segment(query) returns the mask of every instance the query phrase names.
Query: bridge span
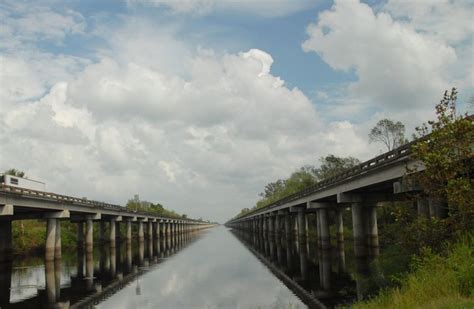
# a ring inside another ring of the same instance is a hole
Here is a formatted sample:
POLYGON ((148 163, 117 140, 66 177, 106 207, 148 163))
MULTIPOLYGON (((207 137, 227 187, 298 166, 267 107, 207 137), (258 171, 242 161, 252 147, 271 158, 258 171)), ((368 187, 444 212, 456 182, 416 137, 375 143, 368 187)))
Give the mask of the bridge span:
POLYGON ((94 222, 99 222, 99 242, 109 242, 111 247, 115 247, 116 241, 120 239, 120 224, 124 223, 126 231, 124 240, 129 244, 132 240, 132 224, 138 224, 138 242, 152 241, 161 237, 172 236, 191 232, 215 226, 216 224, 203 221, 184 218, 175 218, 160 216, 152 212, 132 211, 122 206, 52 193, 4 185, 0 185, 0 262, 10 260, 12 256, 12 220, 44 219, 47 223, 45 249, 45 259, 48 261, 61 258, 61 221, 66 220, 77 223, 77 234, 78 246, 86 249, 86 252, 93 252, 93 232, 94 222))
POLYGON ((300 237, 306 237, 308 227, 307 214, 314 213, 316 217, 316 229, 319 246, 324 250, 330 247, 330 218, 334 218, 337 243, 344 242, 343 230, 344 226, 343 217, 343 211, 351 208, 354 246, 356 258, 379 254, 379 245, 377 219, 377 207, 381 207, 384 202, 399 201, 413 201, 419 216, 443 218, 447 215, 447 202, 423 194, 419 186, 411 184, 407 176, 408 172, 413 173, 424 171, 424 165, 411 157, 411 150, 412 142, 367 161, 331 178, 325 180, 264 207, 253 210, 227 222, 226 226, 254 233, 274 235, 278 236, 284 233, 288 235, 296 234, 300 237))

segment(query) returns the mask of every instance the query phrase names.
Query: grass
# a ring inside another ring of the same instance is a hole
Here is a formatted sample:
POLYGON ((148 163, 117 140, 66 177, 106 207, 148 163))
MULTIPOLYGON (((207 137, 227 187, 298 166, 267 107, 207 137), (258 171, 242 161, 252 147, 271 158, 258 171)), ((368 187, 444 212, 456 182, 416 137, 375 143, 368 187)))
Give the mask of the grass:
POLYGON ((354 304, 353 308, 382 308, 386 309, 393 308, 474 308, 474 235, 464 237, 455 244, 446 246, 445 255, 435 254, 430 249, 425 249, 420 257, 415 258, 412 263, 412 270, 406 277, 401 280, 401 284, 399 288, 395 288, 383 290, 379 295, 366 301, 354 304))

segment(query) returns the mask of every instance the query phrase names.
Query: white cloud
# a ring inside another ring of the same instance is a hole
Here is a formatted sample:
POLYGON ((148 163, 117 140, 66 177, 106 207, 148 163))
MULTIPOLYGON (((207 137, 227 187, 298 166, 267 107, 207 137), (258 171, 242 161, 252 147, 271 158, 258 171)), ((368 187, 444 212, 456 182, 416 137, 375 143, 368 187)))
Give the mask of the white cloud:
POLYGON ((407 24, 416 30, 434 37, 441 41, 452 43, 459 43, 468 40, 472 41, 472 35, 474 31, 473 14, 474 5, 472 1, 468 0, 421 0, 417 1, 389 0, 383 8, 393 16, 399 18, 404 18, 408 20, 407 24))
POLYGON ((468 89, 473 87, 472 76, 472 36, 474 32, 472 24, 472 5, 462 1, 391 1, 378 12, 357 0, 336 0, 332 8, 319 14, 317 23, 310 24, 307 29, 309 38, 302 44, 303 50, 317 52, 324 61, 336 70, 356 73, 357 81, 353 82, 344 90, 343 103, 338 106, 361 110, 366 113, 369 109, 391 111, 393 116, 401 116, 404 110, 410 109, 413 116, 408 118, 412 122, 424 121, 441 96, 444 90, 453 86, 462 86, 468 89))
POLYGON ((57 12, 47 6, 43 6, 39 4, 32 5, 27 3, 15 1, 7 1, 0 5, 0 36, 4 40, 3 48, 14 48, 25 42, 31 42, 43 40, 53 41, 57 43, 61 42, 67 35, 83 33, 86 25, 84 18, 81 14, 72 10, 57 12))
MULTIPOLYGON (((191 216, 223 220, 255 202, 258 192, 265 183, 287 175, 300 166, 330 152, 341 154, 368 155, 358 143, 349 124, 334 124, 326 127, 308 98, 298 88, 288 89, 283 80, 271 73, 272 55, 256 49, 236 54, 193 51, 170 35, 159 31, 148 30, 158 42, 168 42, 186 66, 186 75, 180 67, 174 70, 165 63, 176 58, 165 48, 155 49, 154 56, 159 62, 151 58, 139 58, 140 50, 146 50, 150 43, 137 37, 132 28, 143 29, 143 23, 125 26, 107 37, 122 44, 109 43, 112 49, 101 49, 94 63, 83 62, 84 69, 55 75, 47 84, 53 84, 40 99, 32 98, 47 87, 39 70, 29 71, 18 76, 18 84, 31 78, 39 81, 38 91, 33 94, 20 96, 7 89, 10 94, 9 112, 0 114, 0 138, 6 154, 0 160, 1 168, 13 166, 25 169, 29 175, 46 181, 50 190, 122 203, 138 192, 142 198, 162 202, 168 207, 191 216), (27 145, 26 151, 34 155, 17 156, 18 152, 23 151, 19 145, 27 145), (348 137, 339 141, 338 136, 348 137)), ((44 61, 43 66, 59 63, 54 56, 44 61)), ((6 58, 6 67, 14 64, 17 58, 6 58)), ((18 58, 28 64, 32 58, 18 58)), ((67 63, 62 63, 59 68, 69 67, 67 63)))

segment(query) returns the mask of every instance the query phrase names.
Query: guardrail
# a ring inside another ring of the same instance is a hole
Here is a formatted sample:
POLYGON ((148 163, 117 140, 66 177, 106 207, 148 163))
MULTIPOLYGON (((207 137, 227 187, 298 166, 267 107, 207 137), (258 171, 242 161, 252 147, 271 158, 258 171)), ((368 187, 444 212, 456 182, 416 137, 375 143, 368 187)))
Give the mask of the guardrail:
POLYGON ((351 178, 356 177, 386 165, 393 162, 408 158, 411 153, 411 148, 414 143, 419 142, 419 140, 415 140, 383 154, 364 162, 352 168, 346 170, 334 176, 321 181, 315 184, 272 203, 264 207, 258 208, 233 219, 228 222, 230 222, 255 214, 259 212, 268 210, 307 196, 312 194, 324 188, 338 184, 351 178))
POLYGON ((0 192, 17 194, 35 198, 53 200, 53 201, 67 203, 97 209, 102 209, 113 210, 118 212, 125 213, 148 216, 165 219, 182 220, 186 221, 203 223, 207 223, 207 222, 186 218, 181 218, 162 216, 152 212, 135 211, 127 209, 123 206, 91 200, 63 195, 54 193, 23 188, 10 186, 4 184, 0 184, 0 192))

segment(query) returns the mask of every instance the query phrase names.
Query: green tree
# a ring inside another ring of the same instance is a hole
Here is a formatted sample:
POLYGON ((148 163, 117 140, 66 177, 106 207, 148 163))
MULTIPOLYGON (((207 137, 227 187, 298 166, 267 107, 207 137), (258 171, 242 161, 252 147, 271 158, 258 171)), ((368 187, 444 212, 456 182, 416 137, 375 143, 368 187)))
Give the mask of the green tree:
POLYGON ((336 175, 341 173, 346 170, 360 164, 360 160, 351 156, 347 157, 338 157, 332 154, 330 154, 325 157, 320 157, 320 163, 321 163, 319 168, 314 169, 314 173, 316 177, 319 181, 336 176, 336 175))
POLYGON ((13 169, 9 169, 4 172, 4 174, 8 175, 12 175, 13 176, 26 178, 25 173, 23 171, 15 169, 16 168, 11 168, 13 169))
POLYGON ((264 198, 269 198, 274 195, 278 192, 283 190, 285 186, 285 180, 279 179, 275 182, 272 182, 266 185, 263 193, 260 193, 259 195, 264 198))
POLYGON ((450 216, 450 225, 459 225, 459 229, 474 228, 474 186, 472 176, 474 172, 474 124, 472 116, 456 114, 457 89, 452 88, 451 92, 445 91, 443 98, 436 106, 437 119, 424 124, 416 129, 420 140, 412 147, 413 157, 422 161, 425 168, 424 173, 416 173, 414 176, 416 180, 430 196, 448 201, 450 216))
POLYGON ((398 147, 407 142, 405 135, 405 128, 404 124, 399 121, 395 122, 389 119, 381 119, 376 125, 369 134, 369 142, 378 142, 382 143, 386 146, 388 151, 392 150, 398 147))

